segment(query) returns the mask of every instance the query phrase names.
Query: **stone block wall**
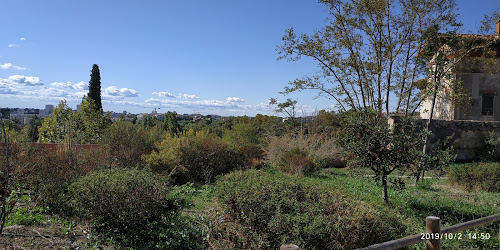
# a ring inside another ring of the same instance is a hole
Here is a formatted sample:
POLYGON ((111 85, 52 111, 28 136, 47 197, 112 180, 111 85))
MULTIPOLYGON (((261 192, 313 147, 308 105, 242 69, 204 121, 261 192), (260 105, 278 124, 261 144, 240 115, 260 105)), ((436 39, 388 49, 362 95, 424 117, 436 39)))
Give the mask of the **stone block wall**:
MULTIPOLYGON (((496 138, 500 138, 500 122, 494 121, 478 121, 456 120, 451 121, 441 120, 433 120, 430 129, 433 132, 428 142, 433 146, 438 146, 444 141, 447 136, 451 136, 452 140, 451 142, 457 154, 457 162, 463 162, 478 161, 482 152, 484 154, 485 144, 490 132, 493 132, 496 138)), ((500 147, 498 147, 495 155, 497 159, 500 159, 500 147)), ((426 124, 427 120, 421 120, 422 124, 426 124)))

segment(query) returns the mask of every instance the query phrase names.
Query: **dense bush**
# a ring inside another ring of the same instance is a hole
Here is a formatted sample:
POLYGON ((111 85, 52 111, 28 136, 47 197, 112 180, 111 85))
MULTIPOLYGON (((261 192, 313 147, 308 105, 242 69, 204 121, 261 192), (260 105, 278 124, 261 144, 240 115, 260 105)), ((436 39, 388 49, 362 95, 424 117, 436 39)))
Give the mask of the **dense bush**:
POLYGON ((483 144, 477 151, 478 157, 481 162, 491 162, 500 161, 500 136, 496 133, 494 131, 490 131, 484 138, 484 140, 483 144))
POLYGON ((231 129, 224 130, 223 136, 223 140, 232 148, 236 150, 240 153, 243 158, 243 162, 246 167, 253 168, 260 167, 263 162, 263 152, 261 144, 261 139, 259 136, 257 127, 248 121, 247 123, 238 123, 233 125, 231 129))
POLYGON ((174 198, 169 198, 170 188, 168 178, 158 175, 146 170, 128 169, 122 169, 112 170, 108 169, 94 172, 78 180, 69 187, 73 199, 72 204, 75 210, 88 217, 94 222, 94 230, 106 238, 113 238, 116 243, 124 247, 189 249, 201 245, 201 231, 188 230, 192 224, 189 218, 179 214, 184 202, 174 198))
POLYGON ((404 230, 399 222, 390 218, 382 211, 377 211, 364 203, 348 199, 345 194, 333 190, 316 182, 294 176, 287 176, 280 174, 272 174, 257 170, 250 170, 243 172, 235 172, 224 176, 216 182, 216 197, 226 213, 218 215, 212 236, 213 244, 219 247, 227 247, 241 249, 277 249, 281 244, 288 243, 296 244, 305 249, 352 249, 392 239, 404 230))
POLYGON ((168 181, 154 174, 144 170, 129 169, 125 170, 113 170, 109 169, 94 172, 78 180, 70 186, 70 191, 73 198, 73 204, 75 208, 102 224, 101 226, 108 229, 120 231, 140 227, 156 218, 159 218, 165 209, 172 209, 173 204, 169 204, 167 200, 168 188, 168 181))
POLYGON ((194 182, 205 183, 212 182, 217 175, 229 172, 242 166, 242 158, 238 151, 229 147, 221 138, 204 132, 195 133, 191 130, 177 137, 168 136, 165 140, 160 143, 159 150, 154 152, 145 159, 147 163, 153 170, 171 175, 177 183, 184 183, 188 181, 194 182))
POLYGON ((453 183, 457 184, 464 187, 469 190, 481 190, 493 192, 500 192, 500 163, 473 163, 467 164, 454 165, 450 167, 449 176, 449 180, 453 183))
POLYGON ((19 182, 32 191, 32 197, 40 206, 49 207, 49 211, 57 213, 63 213, 67 214, 72 212, 68 204, 68 187, 73 181, 95 169, 104 168, 108 163, 103 155, 102 151, 89 149, 64 148, 63 145, 55 145, 51 148, 46 148, 42 145, 32 144, 34 145, 26 145, 19 157, 17 164, 20 172, 18 175, 20 179, 19 182))
POLYGON ((315 134, 313 135, 282 136, 280 137, 272 136, 268 137, 267 152, 267 156, 271 164, 277 166, 280 170, 291 173, 306 174, 318 168, 327 167, 341 167, 346 165, 340 158, 338 148, 330 138, 326 135, 315 134))
POLYGON ((153 143, 148 136, 147 132, 141 127, 132 123, 123 121, 119 121, 111 125, 105 132, 103 136, 102 141, 106 147, 109 156, 112 160, 114 166, 121 167, 132 167, 141 162, 142 155, 150 154, 153 148, 153 143))

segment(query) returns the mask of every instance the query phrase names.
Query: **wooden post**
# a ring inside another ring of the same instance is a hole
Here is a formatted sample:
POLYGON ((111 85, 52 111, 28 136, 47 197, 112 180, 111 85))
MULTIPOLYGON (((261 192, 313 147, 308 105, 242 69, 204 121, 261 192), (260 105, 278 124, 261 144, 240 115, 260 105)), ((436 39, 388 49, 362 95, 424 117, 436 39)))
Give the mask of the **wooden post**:
POLYGON ((280 250, 300 250, 300 249, 297 245, 289 244, 285 244, 287 245, 282 245, 280 248, 280 250))
POLYGON ((441 222, 439 217, 432 216, 428 216, 427 218, 426 216, 426 232, 425 237, 426 241, 426 249, 429 250, 440 250, 441 248, 441 222))

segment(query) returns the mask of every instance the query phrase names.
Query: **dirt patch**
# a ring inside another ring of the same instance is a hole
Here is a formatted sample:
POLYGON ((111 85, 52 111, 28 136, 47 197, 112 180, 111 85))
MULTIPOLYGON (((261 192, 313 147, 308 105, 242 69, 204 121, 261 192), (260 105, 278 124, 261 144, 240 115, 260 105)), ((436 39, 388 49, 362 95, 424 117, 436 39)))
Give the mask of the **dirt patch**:
POLYGON ((54 249, 87 248, 89 242, 88 237, 88 230, 81 226, 78 226, 71 230, 64 232, 62 231, 54 225, 40 226, 34 226, 12 225, 4 228, 4 231, 0 237, 0 249, 54 249))

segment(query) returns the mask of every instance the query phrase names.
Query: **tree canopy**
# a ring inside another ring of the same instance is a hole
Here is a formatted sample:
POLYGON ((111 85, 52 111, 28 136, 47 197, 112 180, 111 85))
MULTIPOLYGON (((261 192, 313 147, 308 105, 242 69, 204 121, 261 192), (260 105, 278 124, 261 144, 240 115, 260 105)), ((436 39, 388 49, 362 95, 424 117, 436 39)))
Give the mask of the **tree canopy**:
POLYGON ((456 4, 454 0, 402 0, 398 1, 388 0, 320 0, 329 10, 330 16, 325 26, 311 35, 305 34, 296 34, 293 28, 287 29, 283 39, 284 43, 277 48, 279 55, 278 59, 298 60, 305 56, 313 59, 319 64, 320 70, 317 74, 300 78, 291 82, 282 93, 288 93, 310 89, 319 90, 319 94, 333 99, 340 110, 360 110, 369 108, 381 113, 394 111, 408 114, 418 108, 420 97, 420 90, 413 84, 423 76, 422 65, 417 63, 417 56, 426 43, 423 35, 430 27, 437 26, 443 31, 452 30, 459 26, 455 21, 456 4))
POLYGON ((97 110, 101 109, 102 111, 101 92, 101 81, 99 68, 97 64, 93 64, 93 66, 91 72, 91 78, 89 82, 89 88, 88 97, 94 101, 97 110))
POLYGON ((96 108, 96 105, 90 97, 84 96, 81 103, 81 110, 76 112, 72 111, 65 100, 61 101, 58 106, 54 109, 52 117, 45 117, 42 125, 39 129, 39 141, 47 143, 78 143, 82 144, 89 143, 97 143, 101 138, 105 129, 109 126, 109 116, 103 116, 101 110, 96 108))

